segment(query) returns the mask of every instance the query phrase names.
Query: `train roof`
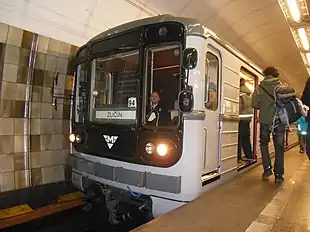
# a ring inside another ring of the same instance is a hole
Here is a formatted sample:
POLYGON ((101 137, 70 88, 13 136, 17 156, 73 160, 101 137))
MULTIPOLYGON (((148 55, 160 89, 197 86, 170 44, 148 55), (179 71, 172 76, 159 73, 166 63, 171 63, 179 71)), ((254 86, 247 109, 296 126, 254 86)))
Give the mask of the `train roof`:
POLYGON ((160 15, 133 21, 123 24, 119 25, 101 33, 89 40, 88 43, 91 43, 114 35, 120 33, 136 28, 147 25, 163 22, 176 22, 181 24, 185 26, 186 35, 194 35, 213 38, 225 48, 234 54, 247 63, 259 72, 262 73, 261 68, 254 64, 251 60, 247 58, 240 52, 225 40, 219 37, 211 30, 206 27, 197 19, 192 18, 178 17, 172 15, 166 14, 162 14, 164 15, 160 15))
POLYGON ((162 14, 164 15, 160 15, 133 21, 117 26, 99 34, 90 40, 88 41, 91 42, 108 37, 118 33, 124 32, 135 28, 147 25, 149 25, 162 22, 177 22, 182 24, 185 26, 187 35, 195 35, 193 34, 206 36, 206 28, 202 25, 200 21, 196 19, 180 17, 176 17, 168 14, 162 14))

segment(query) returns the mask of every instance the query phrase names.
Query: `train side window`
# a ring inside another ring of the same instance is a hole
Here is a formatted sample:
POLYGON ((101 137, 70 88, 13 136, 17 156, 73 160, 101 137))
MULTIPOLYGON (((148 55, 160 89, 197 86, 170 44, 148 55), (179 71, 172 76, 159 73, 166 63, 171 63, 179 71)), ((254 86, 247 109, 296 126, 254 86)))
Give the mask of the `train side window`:
POLYGON ((205 106, 206 108, 211 110, 216 111, 218 107, 218 92, 219 62, 218 57, 209 52, 206 53, 205 68, 205 95, 204 100, 205 106))

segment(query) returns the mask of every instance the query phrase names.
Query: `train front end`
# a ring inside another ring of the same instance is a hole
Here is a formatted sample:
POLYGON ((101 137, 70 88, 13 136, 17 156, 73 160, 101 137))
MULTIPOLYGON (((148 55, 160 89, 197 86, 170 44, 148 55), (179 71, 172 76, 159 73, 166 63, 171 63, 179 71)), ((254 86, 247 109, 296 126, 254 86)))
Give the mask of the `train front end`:
POLYGON ((70 164, 72 168, 72 181, 75 186, 83 191, 100 192, 104 194, 112 222, 118 222, 132 207, 141 211, 148 211, 155 217, 172 210, 197 197, 201 188, 200 178, 201 174, 201 145, 197 143, 192 133, 202 131, 200 121, 190 120, 184 120, 184 116, 180 108, 180 101, 184 110, 190 104, 192 99, 186 99, 188 91, 183 91, 188 88, 185 82, 186 70, 181 64, 184 50, 186 50, 186 36, 184 24, 177 22, 169 21, 136 25, 132 23, 115 28, 94 38, 79 50, 77 57, 78 62, 75 80, 75 98, 72 113, 72 131, 70 138, 72 149, 70 156, 70 164), (150 95, 155 92, 160 96, 160 108, 157 114, 149 114, 150 104, 150 95), (180 93, 186 97, 180 100, 180 93))

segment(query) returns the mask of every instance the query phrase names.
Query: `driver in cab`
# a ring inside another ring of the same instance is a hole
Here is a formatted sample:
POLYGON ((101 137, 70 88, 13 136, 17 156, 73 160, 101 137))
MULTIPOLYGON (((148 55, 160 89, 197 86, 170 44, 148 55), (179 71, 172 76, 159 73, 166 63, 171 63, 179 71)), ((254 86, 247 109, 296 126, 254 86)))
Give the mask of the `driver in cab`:
POLYGON ((147 124, 150 124, 156 126, 164 126, 170 123, 171 119, 171 118, 167 109, 165 109, 161 103, 159 93, 157 92, 153 92, 150 97, 150 105, 147 109, 147 119, 146 117, 147 124))

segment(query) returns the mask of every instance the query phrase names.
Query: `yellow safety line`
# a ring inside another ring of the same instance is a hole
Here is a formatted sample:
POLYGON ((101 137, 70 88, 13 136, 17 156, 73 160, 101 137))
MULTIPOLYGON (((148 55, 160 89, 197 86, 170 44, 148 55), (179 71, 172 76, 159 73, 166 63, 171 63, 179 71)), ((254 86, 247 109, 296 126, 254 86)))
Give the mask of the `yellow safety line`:
POLYGON ((25 205, 20 205, 9 208, 3 209, 0 210, 0 220, 9 218, 17 216, 23 214, 32 212, 34 210, 27 204, 23 204, 25 205))
MULTIPOLYGON (((0 220, 9 218, 28 213, 35 211, 27 204, 23 204, 25 205, 19 205, 12 207, 0 210, 0 220)), ((61 196, 59 196, 57 200, 57 203, 62 203, 78 199, 84 197, 84 194, 81 192, 74 192, 61 196)))
POLYGON ((75 192, 71 193, 61 196, 58 197, 57 202, 58 203, 66 202, 69 201, 78 199, 84 197, 84 194, 81 192, 75 192))

